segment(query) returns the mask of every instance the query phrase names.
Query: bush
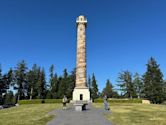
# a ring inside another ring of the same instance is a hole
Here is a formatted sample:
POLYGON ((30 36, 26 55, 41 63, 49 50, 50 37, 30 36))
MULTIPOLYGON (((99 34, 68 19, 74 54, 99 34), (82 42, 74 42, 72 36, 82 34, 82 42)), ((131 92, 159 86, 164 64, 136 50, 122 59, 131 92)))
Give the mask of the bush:
POLYGON ((166 105, 166 101, 165 101, 161 104, 166 105))
MULTIPOLYGON (((140 99, 109 99, 108 102, 111 103, 142 103, 142 100, 140 99)), ((99 98, 101 99, 98 99, 94 100, 94 103, 103 103, 104 102, 103 99, 99 98)))
POLYGON ((23 104, 36 104, 49 103, 62 103, 62 99, 48 99, 42 100, 44 99, 34 99, 32 100, 22 100, 18 101, 18 104, 22 105, 23 104))
POLYGON ((62 103, 62 99, 45 99, 45 103, 62 103))

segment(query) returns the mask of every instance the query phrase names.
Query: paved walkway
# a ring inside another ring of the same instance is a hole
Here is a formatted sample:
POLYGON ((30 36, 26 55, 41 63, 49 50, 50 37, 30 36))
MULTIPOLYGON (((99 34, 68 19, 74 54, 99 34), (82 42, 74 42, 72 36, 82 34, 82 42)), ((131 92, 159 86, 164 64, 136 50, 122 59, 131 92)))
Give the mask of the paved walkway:
POLYGON ((56 110, 49 113, 49 114, 54 115, 56 115, 54 119, 46 124, 49 125, 111 125, 111 123, 110 122, 106 120, 105 116, 106 114, 110 114, 110 112, 105 111, 101 109, 97 109, 91 106, 89 106, 88 110, 80 112, 77 112, 75 111, 73 106, 70 106, 70 108, 66 110, 56 110))

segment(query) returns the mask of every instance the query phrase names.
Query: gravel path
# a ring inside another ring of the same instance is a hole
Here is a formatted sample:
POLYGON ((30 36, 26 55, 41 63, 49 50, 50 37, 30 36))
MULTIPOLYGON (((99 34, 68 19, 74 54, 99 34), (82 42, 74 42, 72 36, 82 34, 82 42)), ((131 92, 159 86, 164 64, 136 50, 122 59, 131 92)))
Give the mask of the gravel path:
POLYGON ((55 110, 49 113, 51 115, 55 115, 55 118, 51 121, 46 124, 49 125, 111 125, 111 123, 110 122, 106 120, 105 116, 106 114, 110 114, 110 112, 105 111, 102 109, 97 109, 91 106, 90 105, 86 111, 78 112, 75 111, 73 106, 71 106, 66 110, 55 110))

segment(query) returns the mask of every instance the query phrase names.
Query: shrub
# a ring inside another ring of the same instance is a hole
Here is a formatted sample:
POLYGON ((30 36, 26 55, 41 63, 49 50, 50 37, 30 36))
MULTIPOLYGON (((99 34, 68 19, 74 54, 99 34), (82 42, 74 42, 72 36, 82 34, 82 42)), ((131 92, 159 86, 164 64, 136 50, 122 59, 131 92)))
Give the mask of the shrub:
MULTIPOLYGON (((111 103, 142 103, 142 100, 140 99, 109 99, 108 102, 111 103)), ((103 103, 104 102, 103 99, 99 98, 101 99, 98 99, 94 100, 94 103, 103 103)))
POLYGON ((165 101, 161 104, 166 105, 166 101, 165 101))
POLYGON ((44 99, 46 100, 40 99, 35 99, 31 100, 21 100, 17 103, 21 105, 24 104, 36 104, 49 103, 62 103, 62 99, 44 99))
POLYGON ((62 103, 62 99, 45 99, 45 103, 62 103))

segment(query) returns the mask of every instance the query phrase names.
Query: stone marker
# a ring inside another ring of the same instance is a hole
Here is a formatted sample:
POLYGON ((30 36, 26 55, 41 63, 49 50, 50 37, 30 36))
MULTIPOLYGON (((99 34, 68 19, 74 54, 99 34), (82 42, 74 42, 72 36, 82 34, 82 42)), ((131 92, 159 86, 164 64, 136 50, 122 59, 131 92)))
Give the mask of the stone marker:
POLYGON ((77 25, 77 55, 76 72, 76 83, 75 88, 73 92, 73 102, 80 101, 85 101, 90 102, 90 93, 88 87, 86 85, 86 80, 87 82, 86 75, 86 35, 87 19, 85 18, 86 17, 81 15, 81 16, 78 17, 76 21, 77 25))
POLYGON ((150 101, 148 100, 142 100, 142 104, 150 104, 150 101))

